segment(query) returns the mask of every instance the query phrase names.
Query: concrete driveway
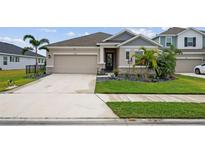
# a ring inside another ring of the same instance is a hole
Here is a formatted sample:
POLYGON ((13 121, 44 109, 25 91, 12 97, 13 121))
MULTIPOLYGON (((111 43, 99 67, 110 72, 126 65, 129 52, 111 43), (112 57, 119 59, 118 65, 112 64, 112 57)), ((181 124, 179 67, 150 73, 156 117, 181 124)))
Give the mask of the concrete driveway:
POLYGON ((0 120, 11 119, 68 119, 73 119, 77 118, 86 119, 91 119, 118 118, 107 105, 98 96, 94 94, 96 75, 64 74, 53 74, 39 80, 26 85, 4 94, 0 94, 0 120))
POLYGON ((23 94, 32 93, 30 94, 38 93, 42 94, 45 93, 64 94, 87 93, 94 93, 96 80, 96 75, 92 75, 70 74, 53 74, 32 83, 19 88, 12 91, 12 93, 18 93, 23 94))

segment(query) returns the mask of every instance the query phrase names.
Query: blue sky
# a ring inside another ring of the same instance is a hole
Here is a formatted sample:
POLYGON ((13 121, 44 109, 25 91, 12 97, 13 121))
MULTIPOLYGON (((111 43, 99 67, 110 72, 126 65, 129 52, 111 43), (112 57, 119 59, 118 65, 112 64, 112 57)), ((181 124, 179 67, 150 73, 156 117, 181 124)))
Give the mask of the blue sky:
MULTIPOLYGON (((86 35, 97 32, 104 32, 112 34, 114 34, 122 30, 124 28, 120 27, 74 27, 76 28, 68 27, 56 27, 49 28, 41 27, 25 28, 27 27, 15 28, 2 28, 4 27, 0 28, 0 41, 14 44, 19 46, 22 47, 28 46, 28 43, 23 41, 22 37, 26 34, 30 34, 34 36, 38 39, 45 38, 49 39, 51 43, 68 39, 81 36, 86 35)), ((145 27, 130 27, 132 28, 127 28, 138 34, 140 33, 145 35, 149 37, 152 37, 161 32, 167 29, 167 27, 149 27, 151 28, 145 27)), ((200 27, 196 28, 198 29, 205 30, 205 26, 204 28, 200 27)), ((45 51, 43 51, 39 53, 45 55, 45 51)))

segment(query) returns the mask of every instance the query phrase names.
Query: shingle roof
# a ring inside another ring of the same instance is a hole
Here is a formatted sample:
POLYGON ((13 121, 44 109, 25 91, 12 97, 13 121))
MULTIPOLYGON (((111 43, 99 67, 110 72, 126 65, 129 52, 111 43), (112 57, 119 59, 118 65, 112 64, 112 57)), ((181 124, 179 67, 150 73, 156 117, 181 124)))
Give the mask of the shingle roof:
MULTIPOLYGON (((0 42, 0 53, 6 53, 10 54, 23 55, 23 54, 22 53, 22 48, 19 47, 15 45, 3 42, 0 42)), ((29 51, 24 54, 24 55, 29 56, 35 56, 35 53, 30 51, 29 51)), ((42 55, 38 54, 39 57, 45 57, 42 55)))
POLYGON ((173 27, 171 28, 170 28, 167 30, 161 33, 160 34, 160 35, 167 34, 175 34, 175 35, 187 29, 178 27, 173 27))
POLYGON ((111 36, 111 34, 100 32, 96 32, 98 33, 94 33, 89 35, 84 36, 71 39, 67 40, 54 43, 53 43, 48 46, 96 46, 96 44, 107 38, 111 36))

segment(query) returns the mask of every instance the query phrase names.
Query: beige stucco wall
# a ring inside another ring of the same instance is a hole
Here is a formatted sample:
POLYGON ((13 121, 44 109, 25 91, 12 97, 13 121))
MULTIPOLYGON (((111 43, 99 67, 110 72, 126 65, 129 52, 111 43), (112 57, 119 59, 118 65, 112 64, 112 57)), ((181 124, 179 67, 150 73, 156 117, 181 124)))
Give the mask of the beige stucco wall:
POLYGON ((97 54, 97 64, 96 64, 98 68, 98 69, 102 66, 98 64, 100 60, 99 53, 100 55, 100 48, 79 48, 75 47, 77 48, 51 48, 50 47, 49 52, 48 51, 46 56, 47 64, 47 73, 49 74, 53 72, 54 62, 54 55, 57 54, 66 54, 64 55, 69 54, 67 55, 71 54, 73 55, 82 54, 97 54), (49 57, 48 55, 50 55, 50 59, 49 57))
MULTIPOLYGON (((133 48, 127 47, 120 47, 119 50, 119 56, 118 54, 119 59, 119 63, 118 67, 121 68, 125 66, 126 67, 130 66, 129 65, 128 62, 126 58, 126 52, 127 50, 130 51, 130 56, 134 56, 135 55, 135 51, 140 49, 142 47, 131 47, 133 48)), ((149 48, 157 49, 157 47, 155 46, 151 47, 149 48)), ((134 59, 133 57, 133 61, 131 65, 135 64, 134 63, 134 59)))

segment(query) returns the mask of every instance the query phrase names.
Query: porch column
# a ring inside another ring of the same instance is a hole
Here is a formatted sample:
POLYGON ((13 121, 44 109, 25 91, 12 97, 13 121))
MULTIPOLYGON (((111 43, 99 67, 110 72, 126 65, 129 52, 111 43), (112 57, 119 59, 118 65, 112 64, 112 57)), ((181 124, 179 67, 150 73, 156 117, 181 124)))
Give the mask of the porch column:
POLYGON ((100 46, 100 64, 105 64, 104 61, 104 48, 100 46))

